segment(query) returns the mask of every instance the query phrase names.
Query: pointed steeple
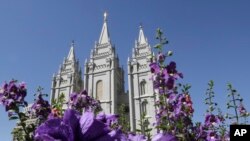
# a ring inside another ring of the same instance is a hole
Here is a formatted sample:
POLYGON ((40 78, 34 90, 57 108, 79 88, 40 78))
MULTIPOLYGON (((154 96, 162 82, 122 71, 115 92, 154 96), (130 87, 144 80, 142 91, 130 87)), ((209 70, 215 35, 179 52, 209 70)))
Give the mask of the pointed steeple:
POLYGON ((138 43, 139 45, 144 44, 148 43, 147 42, 147 39, 145 38, 143 30, 142 25, 140 25, 139 35, 138 39, 138 43))
POLYGON ((69 61, 75 61, 75 57, 74 46, 74 40, 73 42, 72 40, 70 49, 67 59, 69 61))
POLYGON ((98 44, 99 42, 99 44, 110 43, 110 39, 108 30, 107 21, 107 12, 105 12, 104 15, 104 22, 100 36, 98 44))

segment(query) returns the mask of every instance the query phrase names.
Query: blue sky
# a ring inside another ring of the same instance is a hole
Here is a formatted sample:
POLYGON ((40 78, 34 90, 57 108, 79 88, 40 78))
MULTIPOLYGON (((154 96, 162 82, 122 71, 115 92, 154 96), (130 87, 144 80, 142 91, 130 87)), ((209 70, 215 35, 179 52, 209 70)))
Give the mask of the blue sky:
MULTIPOLYGON (((85 1, 79 0, 64 0, 56 1, 46 0, 40 1, 28 0, 17 1, 0 1, 0 82, 14 78, 20 81, 25 81, 28 86, 28 94, 27 101, 32 102, 35 91, 38 86, 44 87, 44 93, 50 93, 51 79, 53 73, 57 72, 59 66, 68 53, 71 40, 75 40, 76 47, 75 48, 76 54, 80 61, 82 69, 84 60, 89 57, 90 50, 99 37, 103 21, 103 15, 104 11, 108 11, 108 23, 111 40, 116 46, 116 50, 120 58, 120 63, 126 70, 126 63, 127 57, 131 55, 134 40, 138 38, 139 26, 142 22, 145 34, 152 46, 157 42, 154 38, 156 28, 162 28, 170 43, 166 49, 174 51, 174 56, 168 61, 173 60, 177 62, 178 70, 184 73, 184 82, 192 85, 191 93, 194 104, 195 113, 194 118, 195 121, 203 121, 203 117, 206 107, 203 102, 207 83, 211 79, 215 81, 216 100, 225 113, 226 112, 225 105, 227 98, 226 83, 231 82, 245 100, 246 107, 250 110, 250 104, 246 101, 250 99, 249 91, 250 69, 249 57, 250 49, 250 10, 249 8, 250 2, 246 0, 212 0, 208 1, 194 0, 160 0, 148 1, 142 0, 110 1, 104 0, 100 1, 94 0, 85 1)), ((11 140, 10 130, 14 127, 15 122, 9 122, 3 107, 0 107, 0 134, 1 140, 6 141, 11 140)))

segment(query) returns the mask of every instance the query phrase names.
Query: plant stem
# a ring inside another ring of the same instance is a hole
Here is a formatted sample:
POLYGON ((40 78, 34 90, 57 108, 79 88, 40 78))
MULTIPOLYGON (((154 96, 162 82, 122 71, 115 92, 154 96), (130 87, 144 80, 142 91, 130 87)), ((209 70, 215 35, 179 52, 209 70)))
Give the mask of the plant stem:
POLYGON ((25 139, 28 141, 32 141, 32 140, 29 135, 28 131, 26 129, 24 124, 21 124, 24 122, 21 120, 21 116, 19 112, 18 115, 19 120, 20 118, 21 126, 22 128, 25 133, 25 139))
POLYGON ((235 112, 236 116, 237 124, 239 123, 239 119, 237 109, 235 97, 234 94, 235 94, 232 90, 232 95, 234 107, 235 112))

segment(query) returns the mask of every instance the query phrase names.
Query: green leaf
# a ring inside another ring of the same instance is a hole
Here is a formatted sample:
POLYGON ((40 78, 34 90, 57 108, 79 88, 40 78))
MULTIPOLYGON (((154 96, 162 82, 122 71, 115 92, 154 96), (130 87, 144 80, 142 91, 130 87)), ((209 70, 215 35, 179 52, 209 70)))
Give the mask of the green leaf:
POLYGON ((32 124, 28 126, 27 125, 26 129, 29 133, 33 132, 35 130, 35 126, 32 124))
POLYGON ((141 132, 141 130, 140 129, 136 129, 136 132, 141 132))
POLYGON ((159 49, 163 46, 161 44, 157 44, 153 47, 159 49))
POLYGON ((151 129, 146 129, 145 132, 149 132, 153 129, 149 128, 151 129))
POLYGON ((20 119, 16 116, 13 116, 9 117, 9 120, 13 120, 20 119))

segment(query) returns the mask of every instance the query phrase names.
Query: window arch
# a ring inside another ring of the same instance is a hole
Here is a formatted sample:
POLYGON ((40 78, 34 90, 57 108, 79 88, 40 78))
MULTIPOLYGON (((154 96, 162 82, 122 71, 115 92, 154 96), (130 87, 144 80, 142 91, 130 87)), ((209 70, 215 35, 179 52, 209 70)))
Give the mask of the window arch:
POLYGON ((146 91, 146 81, 143 79, 140 84, 140 93, 141 95, 145 95, 146 91))
POLYGON ((101 80, 97 81, 96 86, 96 99, 101 100, 103 97, 103 82, 104 81, 101 80))

